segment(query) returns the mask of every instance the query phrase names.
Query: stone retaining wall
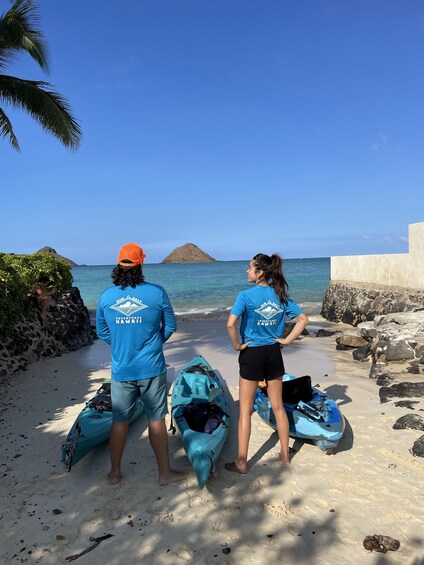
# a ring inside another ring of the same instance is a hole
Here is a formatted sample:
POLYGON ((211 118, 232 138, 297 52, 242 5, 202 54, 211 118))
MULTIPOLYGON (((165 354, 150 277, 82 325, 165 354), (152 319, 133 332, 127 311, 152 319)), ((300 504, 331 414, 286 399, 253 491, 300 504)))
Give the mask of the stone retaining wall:
POLYGON ((345 281, 331 281, 324 297, 321 314, 325 318, 330 321, 347 323, 356 326, 361 322, 373 320, 378 315, 409 311, 424 307, 424 290, 415 290, 415 289, 364 283, 357 283, 345 281))
POLYGON ((22 320, 15 328, 11 336, 0 344, 0 378, 7 379, 15 372, 26 368, 29 363, 35 362, 44 357, 55 357, 67 352, 74 351, 84 346, 91 345, 96 338, 95 330, 90 324, 89 313, 82 300, 78 288, 74 287, 69 291, 63 293, 49 305, 45 322, 43 326, 39 320, 22 320))

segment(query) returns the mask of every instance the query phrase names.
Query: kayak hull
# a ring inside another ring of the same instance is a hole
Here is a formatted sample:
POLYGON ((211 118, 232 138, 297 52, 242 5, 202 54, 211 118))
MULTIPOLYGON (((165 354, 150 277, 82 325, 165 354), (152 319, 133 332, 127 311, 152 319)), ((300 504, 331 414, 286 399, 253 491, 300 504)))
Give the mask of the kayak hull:
POLYGON ((203 488, 218 459, 228 434, 229 419, 228 412, 228 404, 225 391, 221 382, 212 368, 202 356, 196 356, 180 371, 174 382, 171 402, 172 410, 172 417, 182 438, 182 442, 188 458, 192 465, 198 481, 199 488, 203 488), (196 430, 188 417, 189 411, 195 404, 206 412, 213 408, 213 412, 217 414, 217 418, 214 423, 215 429, 209 432, 196 430))
MULTIPOLYGON (((301 400, 291 403, 284 403, 289 423, 289 433, 291 437, 310 440, 324 452, 333 453, 344 433, 345 421, 335 401, 326 394, 315 387, 311 387, 312 391, 311 398, 305 402, 301 400)), ((258 414, 271 428, 276 429, 275 418, 266 391, 260 387, 257 387, 254 402, 254 409, 258 414)), ((285 380, 292 380, 296 378, 286 374, 283 378, 283 387, 285 380)))
MULTIPOLYGON (((87 402, 85 407, 81 411, 72 426, 62 447, 61 461, 65 464, 65 469, 69 472, 74 465, 93 449, 109 439, 112 422, 112 417, 110 397, 110 383, 103 383, 96 393, 94 397, 87 402), (98 402, 101 397, 102 402, 98 402)), ((139 396, 136 403, 130 423, 137 419, 143 413, 143 404, 139 396)))

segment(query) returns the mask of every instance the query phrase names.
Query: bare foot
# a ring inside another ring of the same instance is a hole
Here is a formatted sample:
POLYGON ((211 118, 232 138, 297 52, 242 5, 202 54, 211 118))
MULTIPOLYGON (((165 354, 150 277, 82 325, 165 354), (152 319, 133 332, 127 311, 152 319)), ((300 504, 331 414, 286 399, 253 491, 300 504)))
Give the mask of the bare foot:
POLYGON ((287 465, 291 463, 291 462, 288 455, 284 455, 284 454, 280 452, 278 455, 279 460, 284 464, 287 465))
POLYGON ((107 476, 109 485, 115 486, 119 484, 120 484, 121 480, 122 480, 122 476, 120 473, 116 474, 109 472, 107 476))
POLYGON ((241 466, 235 461, 234 462, 226 463, 224 468, 228 471, 235 472, 241 474, 247 474, 248 470, 247 469, 247 465, 241 466))
POLYGON ((187 475, 186 471, 179 472, 171 470, 171 473, 160 478, 159 482, 160 486, 166 486, 172 483, 181 481, 185 479, 187 475))

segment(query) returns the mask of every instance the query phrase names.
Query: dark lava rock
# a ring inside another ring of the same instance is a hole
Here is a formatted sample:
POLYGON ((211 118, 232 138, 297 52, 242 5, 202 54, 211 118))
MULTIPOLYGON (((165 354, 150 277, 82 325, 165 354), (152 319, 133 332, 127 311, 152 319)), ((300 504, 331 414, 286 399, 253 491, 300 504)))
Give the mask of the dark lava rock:
POLYGON ((390 550, 391 551, 397 551, 400 546, 400 541, 389 536, 374 534, 376 535, 370 536, 366 536, 363 542, 364 548, 370 551, 375 551, 381 553, 385 553, 390 550))
POLYGON ((379 386, 388 386, 394 380, 394 376, 388 373, 384 373, 378 377, 376 383, 379 386))
POLYGON ((424 382, 415 383, 407 382, 403 382, 389 386, 385 386, 381 387, 379 391, 380 401, 382 403, 388 402, 392 397, 407 398, 414 397, 420 397, 424 396, 424 382))
POLYGON ((414 429, 424 431, 424 419, 422 416, 415 414, 408 414, 401 417, 397 420, 393 426, 393 429, 399 430, 400 429, 414 429))
POLYGON ((409 367, 407 368, 407 372, 411 374, 420 374, 420 369, 419 362, 417 361, 412 363, 411 363, 409 367))
POLYGON ((316 337, 328 337, 332 336, 337 332, 323 329, 322 328, 318 330, 316 334, 316 337))
POLYGON ((424 457, 424 435, 417 439, 414 443, 411 451, 414 456, 423 457, 424 457))
POLYGON ((410 401, 406 400, 404 401, 399 401, 394 403, 394 406, 403 408, 407 408, 413 410, 414 410, 414 406, 415 404, 419 404, 419 401, 410 401))
POLYGON ((352 352, 353 359, 357 361, 367 361, 367 360, 371 353, 370 348, 370 344, 369 344, 359 347, 352 352))

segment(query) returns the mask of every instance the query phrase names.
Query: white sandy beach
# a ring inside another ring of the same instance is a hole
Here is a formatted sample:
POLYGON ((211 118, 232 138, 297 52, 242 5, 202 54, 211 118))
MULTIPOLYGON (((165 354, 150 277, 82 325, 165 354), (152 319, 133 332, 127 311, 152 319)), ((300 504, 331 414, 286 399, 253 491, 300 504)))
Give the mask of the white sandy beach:
MULTIPOLYGON (((352 361, 351 352, 335 351, 334 337, 324 338, 306 337, 284 350, 286 370, 294 375, 310 374, 313 381, 337 400, 346 419, 346 431, 335 456, 326 456, 314 445, 290 440, 296 451, 290 466, 283 467, 277 459, 277 435, 254 414, 248 474, 243 476, 224 471, 224 463, 235 458, 237 441, 237 354, 230 346, 223 321, 179 323, 179 329, 165 348, 170 380, 190 358, 201 353, 226 381, 233 399, 230 435, 215 472, 204 490, 199 490, 193 473, 183 482, 163 487, 158 486, 154 456, 149 445, 144 415, 132 425, 123 461, 124 481, 115 488, 105 482, 109 464, 107 444, 95 449, 66 473, 60 461, 61 444, 82 407, 109 374, 109 348, 101 342, 77 352, 31 365, 27 371, 15 375, 10 386, 4 387, 1 399, 1 456, 0 563, 67 563, 66 558, 91 546, 90 536, 114 535, 77 560, 78 564, 197 564, 252 563, 359 564, 424 564, 423 507, 424 460, 412 456, 408 450, 420 433, 412 430, 394 431, 391 425, 407 411, 390 403, 380 405, 376 383, 368 378, 369 365, 352 361), (384 554, 366 552, 362 544, 365 535, 384 534, 400 540, 400 550, 384 554)), ((176 469, 190 468, 177 436, 169 436, 171 456, 176 469)), ((318 327, 331 326, 324 320, 318 327)))

